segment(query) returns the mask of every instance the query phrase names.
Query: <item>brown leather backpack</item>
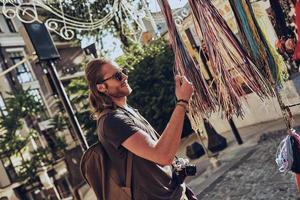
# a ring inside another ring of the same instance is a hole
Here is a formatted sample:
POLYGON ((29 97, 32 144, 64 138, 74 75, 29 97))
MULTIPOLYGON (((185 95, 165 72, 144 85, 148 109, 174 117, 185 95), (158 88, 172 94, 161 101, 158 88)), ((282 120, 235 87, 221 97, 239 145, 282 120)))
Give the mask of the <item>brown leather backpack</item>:
MULTIPOLYGON (((91 188, 93 189, 96 195, 99 200, 132 200, 131 187, 132 162, 132 153, 128 152, 127 160, 126 179, 126 183, 125 187, 121 186, 121 182, 118 173, 112 165, 108 156, 105 150, 100 141, 93 145, 89 149, 85 151, 81 159, 80 167, 82 175, 91 188)), ((100 116, 102 117, 109 112, 104 113, 100 116)), ((100 122, 99 128, 102 127, 100 122)))

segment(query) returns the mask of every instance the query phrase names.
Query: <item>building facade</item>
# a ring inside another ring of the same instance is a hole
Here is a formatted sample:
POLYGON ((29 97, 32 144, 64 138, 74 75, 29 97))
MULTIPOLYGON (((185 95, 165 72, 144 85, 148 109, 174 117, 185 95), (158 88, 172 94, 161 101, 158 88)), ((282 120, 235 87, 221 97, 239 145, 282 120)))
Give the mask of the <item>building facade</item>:
MULTIPOLYGON (((0 165, 0 198, 37 200, 40 199, 58 199, 56 197, 73 199, 76 196, 75 191, 81 185, 83 181, 80 175, 78 177, 80 158, 82 154, 77 137, 69 126, 66 130, 54 133, 51 124, 51 119, 60 112, 59 100, 49 74, 46 66, 38 63, 30 42, 24 34, 24 28, 21 22, 16 18, 12 19, 6 18, 0 10, 0 112, 0 117, 5 117, 6 110, 5 98, 10 97, 9 92, 13 92, 17 86, 21 86, 23 90, 30 89, 30 93, 44 106, 44 112, 42 112, 38 120, 38 138, 30 142, 27 146, 23 156, 27 159, 31 158, 30 151, 43 147, 48 147, 51 151, 51 157, 53 164, 40 170, 39 175, 39 181, 30 186, 19 180, 17 167, 21 162, 19 156, 14 156, 10 158, 2 158, 0 165), (54 135, 64 139, 66 146, 65 152, 58 155, 55 153, 55 139, 54 135)), ((57 62, 57 69, 60 76, 64 77, 65 81, 68 81, 70 74, 75 73, 73 70, 75 66, 81 63, 84 58, 84 54, 80 47, 71 45, 70 43, 58 43, 56 45, 62 58, 57 62)), ((26 126, 21 130, 20 134, 25 137, 27 135, 32 124, 25 120, 26 126)))

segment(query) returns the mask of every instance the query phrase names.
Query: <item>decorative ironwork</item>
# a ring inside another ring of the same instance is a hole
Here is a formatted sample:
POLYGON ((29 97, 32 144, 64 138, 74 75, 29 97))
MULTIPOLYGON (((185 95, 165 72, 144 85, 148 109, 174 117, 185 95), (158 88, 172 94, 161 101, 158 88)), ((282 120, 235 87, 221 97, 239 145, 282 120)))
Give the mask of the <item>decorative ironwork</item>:
MULTIPOLYGON (((139 19, 138 14, 134 12, 134 8, 124 0, 113 0, 111 5, 107 4, 104 9, 107 14, 103 18, 99 19, 93 19, 93 13, 91 13, 90 4, 88 0, 84 5, 88 7, 88 11, 89 18, 87 19, 74 17, 69 15, 64 12, 62 4, 62 0, 58 1, 60 2, 59 9, 54 7, 42 0, 33 0, 28 3, 24 3, 23 1, 19 1, 1 0, 2 4, 2 12, 6 17, 11 19, 16 18, 24 23, 31 23, 36 21, 42 23, 44 23, 39 17, 38 13, 40 9, 48 12, 55 17, 47 18, 44 22, 47 28, 51 31, 59 35, 63 38, 67 40, 73 39, 76 33, 75 30, 84 31, 88 31, 92 30, 99 29, 109 22, 114 16, 118 14, 120 8, 125 15, 127 24, 132 22, 136 23, 139 29, 138 31, 132 33, 132 35, 140 34, 146 30, 145 26, 141 19, 139 19)), ((140 37, 135 37, 136 40, 140 39, 140 37)))

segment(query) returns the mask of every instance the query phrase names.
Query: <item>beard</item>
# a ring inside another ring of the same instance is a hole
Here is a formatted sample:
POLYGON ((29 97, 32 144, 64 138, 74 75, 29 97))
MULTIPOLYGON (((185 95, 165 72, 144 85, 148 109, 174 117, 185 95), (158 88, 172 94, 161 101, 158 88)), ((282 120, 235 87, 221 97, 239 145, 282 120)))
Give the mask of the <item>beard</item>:
POLYGON ((112 97, 113 98, 121 98, 126 97, 130 95, 132 91, 131 87, 128 85, 126 85, 126 86, 118 88, 113 89, 109 91, 108 90, 108 95, 112 97))

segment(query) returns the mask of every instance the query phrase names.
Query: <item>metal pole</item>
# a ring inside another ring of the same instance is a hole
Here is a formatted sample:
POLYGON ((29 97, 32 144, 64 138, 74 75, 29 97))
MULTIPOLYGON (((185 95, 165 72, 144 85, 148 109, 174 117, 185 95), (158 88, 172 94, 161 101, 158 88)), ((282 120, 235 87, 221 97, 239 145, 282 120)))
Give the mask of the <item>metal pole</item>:
POLYGON ((202 139, 201 140, 200 131, 198 130, 194 132, 196 133, 198 139, 200 142, 205 152, 205 153, 209 159, 211 156, 211 155, 208 149, 205 145, 202 139))
MULTIPOLYGON (((230 119, 228 119, 229 124, 238 144, 240 145, 244 143, 243 142, 239 133, 238 129, 237 129, 235 124, 233 120, 232 119, 231 117, 230 119)), ((204 65, 209 77, 210 81, 213 81, 213 77, 211 72, 208 66, 206 57, 205 56, 205 52, 202 50, 200 50, 201 59, 204 65)), ((213 85, 214 87, 214 84, 213 85)))
POLYGON ((72 127, 76 134, 80 142, 81 147, 83 151, 87 149, 88 148, 88 144, 84 136, 79 123, 69 100, 61 82, 58 77, 58 75, 54 64, 52 60, 48 60, 47 63, 49 71, 49 73, 57 91, 58 95, 62 102, 67 114, 72 127))
POLYGON ((236 127, 233 120, 232 119, 231 117, 230 119, 228 119, 229 124, 231 128, 232 132, 234 135, 238 144, 240 145, 244 143, 243 142, 237 128, 236 127))

